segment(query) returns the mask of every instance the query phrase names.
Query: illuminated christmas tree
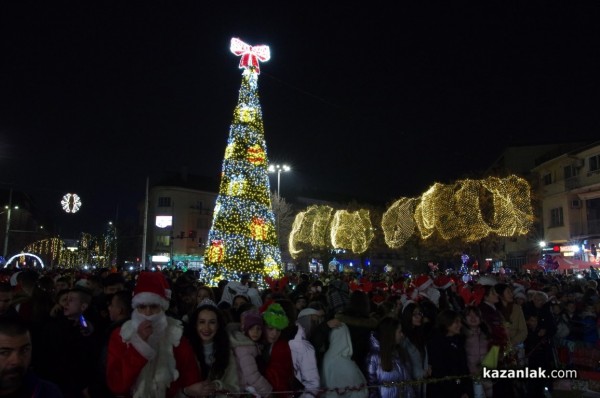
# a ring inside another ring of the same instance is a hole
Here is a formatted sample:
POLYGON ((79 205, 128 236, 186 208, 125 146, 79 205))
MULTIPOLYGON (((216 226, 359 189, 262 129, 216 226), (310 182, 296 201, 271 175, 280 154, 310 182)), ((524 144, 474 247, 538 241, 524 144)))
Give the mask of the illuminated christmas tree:
POLYGON ((216 201, 211 229, 210 228, 204 262, 206 266, 204 277, 214 282, 221 278, 237 280, 242 273, 249 273, 257 280, 262 280, 264 276, 279 277, 282 267, 281 256, 275 226, 275 219, 271 204, 267 154, 261 107, 259 101, 257 82, 260 71, 259 62, 270 60, 269 46, 250 46, 233 37, 230 50, 241 58, 239 67, 243 69, 242 81, 224 156, 219 194, 216 201))

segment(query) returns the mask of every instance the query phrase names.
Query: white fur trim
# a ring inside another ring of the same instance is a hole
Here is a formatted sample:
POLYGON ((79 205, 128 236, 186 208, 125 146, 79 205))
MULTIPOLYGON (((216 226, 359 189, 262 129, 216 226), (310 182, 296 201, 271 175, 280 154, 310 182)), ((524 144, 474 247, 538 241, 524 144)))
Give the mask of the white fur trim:
POLYGON ((135 308, 141 304, 156 304, 160 305, 163 310, 166 311, 169 309, 169 300, 162 297, 155 293, 147 292, 141 292, 132 297, 132 307, 135 308))
POLYGON ((145 358, 150 361, 156 356, 156 351, 145 341, 140 337, 138 333, 134 333, 131 337, 130 342, 137 351, 145 358))
MULTIPOLYGON (((159 344, 155 357, 148 361, 140 373, 133 388, 133 398, 166 397, 166 391, 172 382, 179 378, 179 373, 176 367, 176 361, 174 355, 173 348, 179 346, 183 332, 183 327, 180 321, 167 316, 167 327, 161 344, 159 344)), ((137 331, 133 330, 133 326, 131 321, 127 321, 121 328, 121 336, 124 342, 132 345, 136 348, 134 341, 137 331)))

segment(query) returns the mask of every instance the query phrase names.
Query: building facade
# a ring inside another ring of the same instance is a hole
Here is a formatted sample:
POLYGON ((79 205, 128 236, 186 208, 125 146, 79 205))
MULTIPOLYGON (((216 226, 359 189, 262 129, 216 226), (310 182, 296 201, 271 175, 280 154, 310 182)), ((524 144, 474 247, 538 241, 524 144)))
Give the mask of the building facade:
POLYGON ((595 142, 550 158, 542 162, 533 169, 534 174, 538 180, 539 186, 537 193, 540 199, 543 230, 543 239, 549 244, 559 246, 564 256, 571 256, 586 261, 593 261, 596 256, 596 248, 600 242, 600 142, 595 142))
POLYGON ((154 266, 167 265, 189 268, 200 267, 210 228, 217 195, 214 181, 210 181, 208 184, 187 179, 183 181, 171 181, 154 185, 149 189, 148 198, 147 233, 147 259, 146 263, 154 266))

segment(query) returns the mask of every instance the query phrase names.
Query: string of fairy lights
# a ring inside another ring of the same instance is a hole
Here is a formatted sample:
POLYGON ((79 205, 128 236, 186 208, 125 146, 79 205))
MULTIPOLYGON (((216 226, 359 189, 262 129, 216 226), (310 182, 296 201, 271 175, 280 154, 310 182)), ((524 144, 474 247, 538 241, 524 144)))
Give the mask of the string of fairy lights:
MULTIPOLYGON (((417 231, 422 239, 427 239, 437 232, 444 240, 459 239, 468 242, 476 241, 493 234, 504 237, 526 235, 531 230, 533 223, 533 210, 531 205, 530 186, 527 181, 514 175, 505 178, 491 177, 479 180, 467 179, 457 181, 453 184, 435 184, 418 198, 400 198, 389 207, 383 215, 381 224, 386 244, 391 248, 401 248, 417 231)), ((349 249, 358 254, 365 252, 374 236, 368 210, 363 209, 353 212, 342 210, 336 211, 328 206, 314 205, 299 213, 295 218, 289 238, 290 255, 297 259, 303 252, 306 245, 313 247, 328 247, 349 249)))
POLYGON ((34 242, 26 246, 23 251, 37 254, 44 257, 45 261, 51 266, 57 266, 65 268, 78 268, 85 264, 98 267, 109 267, 116 256, 116 250, 114 233, 110 229, 106 234, 98 236, 94 236, 88 233, 82 233, 76 247, 70 248, 66 246, 64 241, 57 237, 50 238, 34 242))

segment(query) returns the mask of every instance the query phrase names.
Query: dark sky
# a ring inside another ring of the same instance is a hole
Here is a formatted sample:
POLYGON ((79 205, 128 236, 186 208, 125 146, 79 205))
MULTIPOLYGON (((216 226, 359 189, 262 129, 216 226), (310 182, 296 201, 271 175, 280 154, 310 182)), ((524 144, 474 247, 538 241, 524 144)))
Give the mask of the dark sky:
POLYGON ((60 198, 65 192, 78 192, 84 203, 81 214, 60 218, 66 227, 85 222, 87 231, 120 213, 127 214, 144 194, 146 177, 187 166, 192 174, 218 176, 241 81, 240 60, 229 51, 230 38, 237 37, 252 45, 265 44, 271 47, 271 60, 262 65, 259 85, 269 160, 291 164, 294 171, 282 176, 281 196, 316 190, 338 192, 383 202, 404 196, 417 196, 436 182, 448 183, 489 166, 506 145, 588 140, 597 138, 600 125, 600 5, 599 1, 553 2, 532 1, 472 2, 456 1, 434 6, 425 2, 364 2, 359 5, 335 5, 330 2, 279 2, 189 1, 117 1, 85 2, 0 2, 0 188, 14 187, 30 192, 41 208, 58 209, 60 198))

